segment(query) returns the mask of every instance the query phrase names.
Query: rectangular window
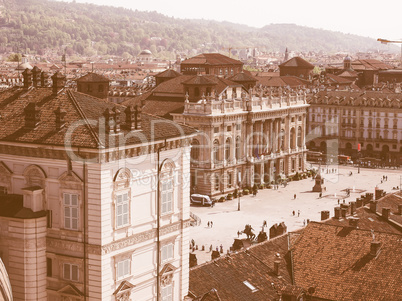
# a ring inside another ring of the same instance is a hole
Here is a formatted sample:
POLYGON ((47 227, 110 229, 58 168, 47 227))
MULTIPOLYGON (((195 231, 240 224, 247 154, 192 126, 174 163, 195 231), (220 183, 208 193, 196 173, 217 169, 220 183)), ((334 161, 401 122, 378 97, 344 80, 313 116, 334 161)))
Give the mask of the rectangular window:
POLYGON ((231 132, 232 128, 231 126, 227 126, 227 132, 231 132))
POLYGON ((78 278, 79 271, 78 270, 78 265, 70 264, 63 264, 63 278, 66 280, 76 281, 80 280, 78 278))
POLYGON ((232 186, 232 173, 230 172, 228 172, 228 181, 227 185, 230 189, 232 186))
POLYGON ((169 178, 164 180, 161 183, 162 187, 161 200, 161 213, 167 213, 172 211, 173 207, 173 178, 169 178))
POLYGON ((167 260, 172 259, 174 257, 173 252, 173 244, 170 244, 163 246, 161 252, 161 261, 163 262, 167 260))
POLYGON ((167 285, 169 286, 162 287, 162 301, 173 301, 173 292, 172 285, 167 285))
POLYGON ((217 133, 219 133, 219 127, 214 127, 214 131, 215 135, 217 133))
POLYGON ((117 264, 117 278, 118 280, 126 277, 130 275, 130 270, 131 260, 129 259, 124 259, 126 260, 119 261, 117 264))
POLYGON ((47 277, 52 277, 52 259, 50 258, 46 258, 47 268, 47 277))
POLYGON ((124 194, 117 195, 116 206, 116 225, 117 227, 121 227, 127 225, 129 222, 129 210, 128 193, 124 193, 124 194))
POLYGON ((78 204, 78 195, 76 194, 64 193, 64 228, 67 229, 74 230, 78 230, 78 213, 79 209, 78 204))

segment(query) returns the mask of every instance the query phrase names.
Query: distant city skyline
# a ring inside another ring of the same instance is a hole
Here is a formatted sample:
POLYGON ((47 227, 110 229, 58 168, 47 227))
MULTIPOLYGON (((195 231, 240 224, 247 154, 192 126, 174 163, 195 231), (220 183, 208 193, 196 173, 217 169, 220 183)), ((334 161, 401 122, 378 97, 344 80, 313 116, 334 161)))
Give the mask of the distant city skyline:
MULTIPOLYGON (((354 34, 375 39, 382 38, 393 40, 402 40, 400 9, 402 5, 394 0, 384 0, 374 6, 365 1, 359 0, 355 1, 339 0, 335 2, 326 2, 315 0, 299 1, 295 0, 281 1, 245 1, 235 0, 229 1, 225 0, 221 1, 205 0, 198 3, 175 0, 167 1, 162 0, 144 1, 118 0, 112 2, 108 0, 74 0, 79 3, 91 3, 110 6, 123 7, 141 11, 154 11, 172 17, 184 19, 202 19, 233 22, 259 28, 269 24, 292 23, 297 25, 341 32, 347 34, 354 34)), ((58 0, 56 1, 72 2, 73 0, 58 0)))

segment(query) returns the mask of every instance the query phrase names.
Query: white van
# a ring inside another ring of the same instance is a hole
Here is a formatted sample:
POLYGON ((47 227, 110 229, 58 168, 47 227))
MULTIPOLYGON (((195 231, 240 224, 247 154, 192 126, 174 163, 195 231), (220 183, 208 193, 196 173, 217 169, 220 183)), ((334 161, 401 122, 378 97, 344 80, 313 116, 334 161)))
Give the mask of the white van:
POLYGON ((212 205, 212 202, 209 196, 205 195, 197 194, 192 194, 190 197, 190 202, 193 204, 200 204, 204 206, 205 205, 212 205))

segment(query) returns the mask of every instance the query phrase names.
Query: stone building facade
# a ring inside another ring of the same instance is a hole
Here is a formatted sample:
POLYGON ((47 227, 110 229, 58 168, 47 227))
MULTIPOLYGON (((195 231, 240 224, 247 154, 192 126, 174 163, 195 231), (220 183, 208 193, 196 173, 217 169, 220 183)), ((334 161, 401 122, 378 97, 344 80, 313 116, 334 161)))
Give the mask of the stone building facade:
MULTIPOLYGON (((323 91, 309 96, 308 101, 310 105, 308 109, 308 131, 309 135, 307 145, 309 149, 326 153, 336 153, 351 156, 354 160, 368 158, 377 159, 383 165, 398 165, 402 163, 401 155, 402 151, 402 95, 398 89, 398 93, 377 91, 323 91), (359 143, 361 148, 359 155, 358 147, 359 143)), ((377 160, 371 160, 372 164, 377 160)))
POLYGON ((195 130, 141 112, 136 108, 121 106, 62 87, 63 75, 57 74, 53 77, 53 87, 41 86, 31 87, 27 78, 25 88, 13 88, 0 94, 1 115, 0 134, 0 254, 9 274, 14 300, 50 300, 54 301, 103 300, 182 300, 188 291, 189 199, 190 143, 195 130))
POLYGON ((303 92, 285 95, 281 92, 273 93, 262 88, 247 91, 240 85, 228 85, 221 93, 201 98, 198 102, 185 101, 184 113, 180 114, 172 114, 174 121, 198 128, 199 134, 192 140, 191 160, 191 178, 192 192, 203 193, 211 196, 232 192, 237 188, 272 183, 288 176, 305 170, 305 131, 307 103, 306 96, 303 92))

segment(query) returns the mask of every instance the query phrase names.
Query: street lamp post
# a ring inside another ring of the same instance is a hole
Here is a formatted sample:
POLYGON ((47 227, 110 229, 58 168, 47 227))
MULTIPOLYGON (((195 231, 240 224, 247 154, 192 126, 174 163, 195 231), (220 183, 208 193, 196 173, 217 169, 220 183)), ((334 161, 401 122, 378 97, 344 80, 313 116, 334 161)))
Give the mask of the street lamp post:
POLYGON ((400 66, 402 66, 402 40, 391 40, 379 38, 376 40, 382 43, 382 44, 386 44, 393 43, 401 44, 401 51, 400 62, 400 66))

